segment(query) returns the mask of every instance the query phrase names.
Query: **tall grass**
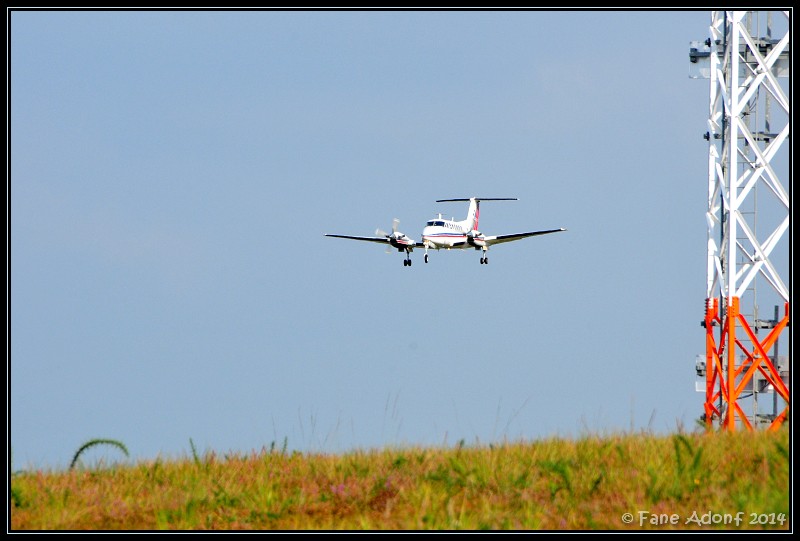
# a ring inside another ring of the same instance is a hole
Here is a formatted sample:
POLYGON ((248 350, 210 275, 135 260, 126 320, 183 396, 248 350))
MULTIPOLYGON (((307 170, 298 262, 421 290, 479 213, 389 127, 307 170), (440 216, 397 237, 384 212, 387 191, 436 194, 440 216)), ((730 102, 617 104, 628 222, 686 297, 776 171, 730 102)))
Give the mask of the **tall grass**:
POLYGON ((624 435, 507 443, 474 448, 461 443, 451 448, 395 448, 355 451, 340 455, 288 453, 273 446, 246 454, 198 454, 190 439, 191 457, 170 461, 157 460, 106 468, 16 474, 11 481, 11 530, 460 530, 783 529, 789 529, 789 475, 788 430, 773 433, 718 433, 664 436, 624 435), (734 517, 741 512, 741 524, 694 520, 690 517, 734 517), (631 513, 632 522, 623 521, 624 513, 631 513), (661 520, 679 517, 677 523, 661 520))
POLYGON ((86 442, 76 451, 70 464, 70 469, 74 469, 78 463, 81 455, 89 449, 98 445, 111 445, 121 450, 127 458, 129 454, 126 446, 122 442, 111 439, 93 439, 86 442))

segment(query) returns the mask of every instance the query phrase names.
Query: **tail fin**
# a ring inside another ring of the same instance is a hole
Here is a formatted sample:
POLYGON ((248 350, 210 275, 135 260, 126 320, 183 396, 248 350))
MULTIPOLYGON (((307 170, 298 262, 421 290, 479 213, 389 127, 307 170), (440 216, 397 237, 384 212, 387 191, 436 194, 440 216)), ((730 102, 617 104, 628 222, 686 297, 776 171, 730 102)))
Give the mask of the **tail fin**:
POLYGON ((480 210, 480 200, 472 197, 469 201, 469 207, 467 216, 466 220, 471 228, 471 230, 477 231, 478 229, 480 210))

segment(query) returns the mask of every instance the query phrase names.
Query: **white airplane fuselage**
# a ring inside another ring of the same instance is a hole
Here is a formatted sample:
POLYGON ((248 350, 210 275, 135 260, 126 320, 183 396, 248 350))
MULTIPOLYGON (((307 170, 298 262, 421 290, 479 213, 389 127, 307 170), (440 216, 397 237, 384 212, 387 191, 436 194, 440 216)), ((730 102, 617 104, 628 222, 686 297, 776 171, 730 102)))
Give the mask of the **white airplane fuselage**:
POLYGON ((445 248, 449 249, 466 247, 467 233, 471 229, 462 222, 441 219, 441 214, 438 219, 428 221, 422 232, 422 241, 428 248, 437 249, 445 248))
POLYGON ((477 230, 479 215, 479 203, 473 198, 470 202, 466 219, 460 221, 443 219, 441 214, 436 218, 428 221, 422 232, 422 242, 426 248, 435 249, 461 249, 474 248, 478 249, 482 248, 481 235, 477 230))

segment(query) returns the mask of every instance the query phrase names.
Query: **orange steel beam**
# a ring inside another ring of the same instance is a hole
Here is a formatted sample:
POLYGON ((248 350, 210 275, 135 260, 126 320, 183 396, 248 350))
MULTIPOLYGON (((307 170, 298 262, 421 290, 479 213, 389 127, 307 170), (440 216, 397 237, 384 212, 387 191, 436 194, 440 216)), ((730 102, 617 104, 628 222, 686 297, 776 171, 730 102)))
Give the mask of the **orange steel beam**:
POLYGON ((759 341, 745 317, 739 311, 739 297, 731 297, 728 302, 727 313, 723 322, 719 315, 719 303, 717 299, 707 299, 704 325, 706 329, 706 397, 704 405, 706 427, 710 428, 714 418, 720 418, 722 429, 735 431, 737 416, 746 429, 753 430, 753 426, 738 403, 740 396, 757 371, 773 386, 773 390, 786 402, 786 407, 769 425, 768 430, 774 430, 781 426, 788 418, 790 405, 789 391, 771 358, 766 352, 774 345, 780 335, 789 324, 789 302, 785 303, 784 316, 773 328, 763 341, 759 341), (746 355, 740 366, 736 367, 736 356, 737 348, 746 355), (713 328, 716 323, 720 326, 720 334, 719 343, 714 339, 713 328), (752 352, 743 342, 745 335, 752 345, 752 352), (736 324, 741 327, 742 340, 737 338, 736 324), (724 415, 716 404, 714 400, 720 400, 724 408, 724 415))
MULTIPOLYGON (((742 327, 749 336, 754 346, 755 351, 752 355, 745 351, 752 362, 750 366, 740 382, 736 393, 740 393, 745 384, 749 381, 756 370, 760 371, 771 384, 772 382, 775 392, 779 393, 784 400, 789 401, 789 394, 777 370, 774 366, 766 352, 773 343, 777 335, 770 334, 763 344, 758 342, 757 338, 750 328, 746 321, 740 315, 740 322, 742 327), (761 364, 766 365, 768 371, 765 371, 761 364)), ((773 331, 784 328, 786 324, 774 327, 773 331)))
POLYGON ((763 342, 759 342, 757 338, 746 321, 743 316, 739 316, 740 322, 754 347, 753 357, 756 361, 753 366, 747 371, 751 372, 756 366, 769 382, 773 384, 773 387, 788 404, 789 400, 789 393, 778 371, 775 367, 766 351, 770 349, 777 339, 780 334, 789 323, 788 308, 787 308, 785 317, 780 321, 776 325, 768 335, 763 342), (769 375, 759 364, 764 364, 769 372, 769 375))
POLYGON ((789 406, 786 406, 782 412, 775 418, 767 429, 769 431, 774 431, 779 429, 786 420, 788 416, 789 410, 789 406))
POLYGON ((731 297, 728 303, 725 325, 725 330, 727 334, 727 393, 723 393, 724 398, 727 403, 726 415, 723 427, 731 432, 735 432, 735 414, 738 407, 736 401, 738 397, 736 393, 735 378, 735 362, 736 322, 739 311, 739 297, 731 297))
POLYGON ((706 306, 704 324, 706 332, 706 362, 705 366, 706 370, 706 383, 705 388, 706 394, 706 398, 704 406, 706 427, 711 429, 714 418, 719 418, 720 411, 715 404, 715 400, 719 397, 719 393, 715 392, 717 385, 717 379, 721 377, 722 372, 714 334, 714 324, 722 324, 719 315, 719 300, 715 298, 713 299, 706 299, 706 306))

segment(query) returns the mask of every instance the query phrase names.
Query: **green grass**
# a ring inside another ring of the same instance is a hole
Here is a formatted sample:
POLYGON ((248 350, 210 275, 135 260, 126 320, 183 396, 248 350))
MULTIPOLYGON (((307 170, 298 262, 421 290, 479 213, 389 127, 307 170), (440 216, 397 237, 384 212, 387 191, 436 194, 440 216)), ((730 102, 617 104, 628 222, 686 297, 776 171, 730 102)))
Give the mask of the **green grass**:
POLYGON ((54 471, 18 472, 11 479, 11 530, 576 530, 789 529, 789 437, 786 429, 778 432, 682 434, 668 436, 630 435, 560 439, 471 447, 460 442, 455 448, 392 448, 335 455, 291 453, 273 447, 257 452, 219 457, 214 453, 198 454, 191 440, 191 455, 183 459, 54 471), (632 523, 623 523, 622 514, 631 513, 632 523))
POLYGON ((74 469, 79 462, 80 457, 84 452, 93 447, 99 445, 110 445, 118 448, 126 457, 129 456, 128 450, 124 444, 116 440, 110 439, 92 439, 83 444, 76 452, 70 464, 70 469, 74 469))

